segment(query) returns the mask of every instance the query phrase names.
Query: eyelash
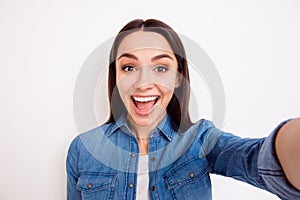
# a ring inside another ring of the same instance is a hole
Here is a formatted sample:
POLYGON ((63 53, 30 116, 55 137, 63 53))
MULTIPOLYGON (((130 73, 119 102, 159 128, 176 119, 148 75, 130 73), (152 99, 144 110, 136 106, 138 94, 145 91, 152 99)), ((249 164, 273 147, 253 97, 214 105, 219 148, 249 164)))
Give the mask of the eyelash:
POLYGON ((159 65, 155 67, 154 70, 155 71, 160 73, 164 73, 164 72, 168 71, 168 67, 163 65, 159 65))
MULTIPOLYGON (((163 65, 158 65, 154 67, 153 71, 160 73, 163 73, 169 70, 167 66, 163 65)), ((126 72, 131 72, 139 70, 134 66, 132 65, 126 65, 122 67, 122 70, 126 72)))
POLYGON ((122 67, 122 70, 128 72, 136 71, 137 70, 136 67, 135 67, 131 65, 126 65, 122 67), (133 70, 128 70, 130 69, 135 69, 133 70))

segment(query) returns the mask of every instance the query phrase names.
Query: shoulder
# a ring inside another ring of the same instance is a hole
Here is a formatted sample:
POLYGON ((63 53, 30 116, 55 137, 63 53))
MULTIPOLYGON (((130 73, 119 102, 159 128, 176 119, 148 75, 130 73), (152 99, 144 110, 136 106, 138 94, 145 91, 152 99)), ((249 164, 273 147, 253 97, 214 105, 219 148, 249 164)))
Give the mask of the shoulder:
POLYGON ((108 124, 103 124, 97 127, 91 129, 87 131, 81 133, 76 136, 72 141, 69 148, 70 150, 77 151, 79 150, 87 144, 93 143, 97 138, 102 137, 105 135, 108 135, 113 131, 114 127, 114 123, 110 123, 108 124))
POLYGON ((199 120, 194 124, 196 124, 201 127, 206 128, 215 128, 215 126, 213 122, 209 120, 205 119, 201 119, 199 120))
POLYGON ((213 131, 218 131, 218 129, 217 129, 212 121, 204 119, 201 119, 199 120, 194 123, 193 124, 187 131, 197 131, 197 133, 201 135, 208 132, 213 131))

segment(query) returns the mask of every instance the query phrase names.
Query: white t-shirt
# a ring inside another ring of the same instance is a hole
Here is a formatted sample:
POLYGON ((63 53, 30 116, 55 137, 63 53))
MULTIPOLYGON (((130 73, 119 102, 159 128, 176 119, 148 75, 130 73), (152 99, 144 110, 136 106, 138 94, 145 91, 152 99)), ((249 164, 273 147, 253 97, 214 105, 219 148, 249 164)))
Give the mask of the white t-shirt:
POLYGON ((149 189, 149 178, 148 159, 148 155, 141 155, 143 156, 139 156, 138 169, 137 181, 137 185, 136 200, 148 200, 150 199, 149 194, 148 187, 149 189))

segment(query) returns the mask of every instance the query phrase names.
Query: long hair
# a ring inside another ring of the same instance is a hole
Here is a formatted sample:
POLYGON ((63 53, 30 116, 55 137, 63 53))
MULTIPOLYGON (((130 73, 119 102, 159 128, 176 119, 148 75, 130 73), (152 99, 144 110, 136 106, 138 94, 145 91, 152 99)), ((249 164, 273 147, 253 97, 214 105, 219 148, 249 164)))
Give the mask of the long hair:
POLYGON ((117 54, 118 49, 120 44, 126 36, 134 32, 141 31, 158 33, 164 37, 172 48, 178 64, 178 72, 182 77, 182 79, 179 87, 175 88, 173 95, 167 107, 167 112, 173 121, 173 129, 183 131, 189 128, 192 124, 189 113, 190 84, 189 74, 188 67, 185 50, 183 45, 178 35, 171 27, 164 23, 158 20, 153 19, 149 19, 145 21, 141 19, 137 19, 130 22, 123 27, 117 35, 114 41, 110 52, 109 63, 108 91, 108 95, 110 104, 110 114, 109 118, 106 123, 115 122, 122 114, 127 112, 126 108, 122 101, 116 86, 116 67, 115 62, 117 54))

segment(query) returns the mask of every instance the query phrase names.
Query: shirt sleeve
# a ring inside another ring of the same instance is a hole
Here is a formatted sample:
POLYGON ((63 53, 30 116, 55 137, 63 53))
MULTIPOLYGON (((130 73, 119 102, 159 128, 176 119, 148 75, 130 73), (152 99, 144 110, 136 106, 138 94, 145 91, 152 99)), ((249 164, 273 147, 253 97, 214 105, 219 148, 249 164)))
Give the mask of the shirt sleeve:
POLYGON ((258 172, 271 192, 275 194, 282 199, 300 199, 300 192, 290 184, 285 175, 280 164, 276 154, 275 147, 275 139, 278 132, 280 128, 290 120, 286 120, 278 125, 272 133, 265 140, 261 148, 258 158, 258 172))
POLYGON ((287 180, 276 156, 274 143, 277 132, 288 120, 286 120, 278 125, 270 135, 266 138, 253 139, 247 138, 243 139, 230 133, 226 133, 214 127, 210 128, 208 132, 218 132, 219 137, 215 145, 207 155, 207 157, 211 170, 210 172, 213 173, 229 177, 248 183, 256 187, 266 190, 275 194, 282 199, 300 199, 300 192, 293 187, 287 180))
POLYGON ((79 175, 78 168, 77 170, 78 158, 78 137, 76 137, 72 142, 69 148, 67 157, 66 162, 67 182, 67 200, 81 200, 81 194, 77 189, 77 183, 79 175))

